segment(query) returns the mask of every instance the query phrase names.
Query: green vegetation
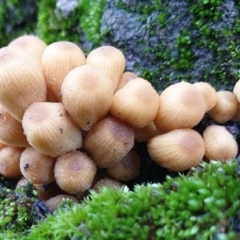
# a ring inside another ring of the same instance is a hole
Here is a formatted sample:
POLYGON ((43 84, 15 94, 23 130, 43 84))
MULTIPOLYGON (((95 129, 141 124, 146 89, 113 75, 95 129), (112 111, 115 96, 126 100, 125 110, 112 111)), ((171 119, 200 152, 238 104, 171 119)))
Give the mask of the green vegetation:
POLYGON ((130 191, 127 187, 117 190, 102 188, 99 194, 93 191, 90 196, 79 205, 76 204, 68 208, 58 210, 56 215, 49 215, 46 221, 39 222, 37 226, 32 228, 28 238, 29 240, 42 239, 53 239, 57 240, 70 239, 161 239, 216 239, 214 238, 232 240, 240 238, 238 223, 240 219, 240 194, 239 190, 240 186, 239 175, 236 171, 236 161, 222 164, 213 160, 210 164, 204 163, 199 167, 193 168, 191 172, 187 175, 182 175, 176 178, 169 178, 162 184, 154 184, 136 185, 134 191, 130 191))

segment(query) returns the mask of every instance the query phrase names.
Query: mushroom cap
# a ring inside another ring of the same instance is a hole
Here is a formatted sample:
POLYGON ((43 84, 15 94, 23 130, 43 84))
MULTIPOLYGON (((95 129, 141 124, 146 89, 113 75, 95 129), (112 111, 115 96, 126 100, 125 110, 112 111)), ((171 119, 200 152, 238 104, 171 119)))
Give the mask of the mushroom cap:
POLYGON ((238 102, 236 97, 232 92, 228 91, 218 91, 217 94, 217 101, 215 105, 208 113, 213 120, 219 123, 223 123, 228 121, 232 119, 236 113, 238 108, 238 102))
POLYGON ((41 153, 36 150, 32 147, 27 147, 22 153, 20 159, 20 169, 23 176, 30 182, 36 184, 47 184, 51 182, 55 181, 54 174, 54 168, 56 159, 49 156, 41 153))
POLYGON ((106 117, 100 121, 96 124, 93 127, 86 136, 83 143, 84 148, 91 157, 94 160, 98 167, 102 168, 106 168, 112 165, 116 162, 124 157, 132 148, 134 144, 134 132, 132 127, 128 124, 116 118, 112 117, 106 117))
POLYGON ((0 80, 0 102, 7 110, 11 115, 19 121, 21 121, 24 112, 33 102, 46 101, 47 92, 45 80, 41 66, 37 60, 35 61, 31 58, 23 54, 17 53, 16 49, 9 46, 0 49, 0 73, 1 71, 0 80))
POLYGON ((22 124, 18 121, 11 115, 8 112, 0 103, 0 138, 5 144, 18 147, 28 147, 29 145, 29 143, 28 143, 22 127, 22 124))
POLYGON ((35 59, 37 59, 40 63, 41 61, 41 60, 43 52, 47 46, 47 44, 39 38, 37 36, 31 35, 24 35, 17 38, 16 38, 7 45, 9 46, 18 48, 17 49, 17 51, 22 51, 27 53, 35 59))
POLYGON ((204 98, 206 104, 206 108, 205 112, 207 112, 213 108, 217 102, 217 96, 216 91, 209 83, 205 82, 197 82, 193 84, 202 94, 204 98))
POLYGON ((116 91, 120 89, 129 81, 133 79, 139 78, 138 77, 135 73, 128 71, 127 71, 123 73, 120 77, 118 85, 116 91))
POLYGON ((31 105, 25 112, 22 122, 24 132, 30 145, 40 152, 44 154, 48 155, 52 157, 58 157, 65 153, 69 151, 75 150, 81 147, 82 143, 82 136, 80 128, 76 125, 67 113, 64 108, 62 103, 40 102, 36 102, 31 105))
POLYGON ((75 44, 71 42, 65 41, 58 41, 60 42, 55 42, 51 44, 44 50, 42 58, 42 65, 44 73, 46 80, 48 92, 48 98, 53 98, 53 94, 57 100, 61 102, 61 86, 63 81, 65 77, 68 73, 70 71, 76 67, 85 64, 86 58, 82 50, 75 44))
POLYGON ((83 129, 87 131, 97 122, 105 116, 108 112, 112 103, 113 93, 112 83, 110 79, 107 74, 99 69, 94 68, 88 65, 83 65, 75 68, 67 74, 62 84, 61 90, 62 94, 62 101, 64 106, 68 113, 77 124, 83 129))
POLYGON ((60 188, 68 193, 75 194, 81 192, 83 192, 91 187, 95 175, 97 170, 97 168, 93 160, 89 156, 84 153, 79 151, 69 152, 59 157, 56 162, 54 171, 55 177, 57 183, 60 188))
POLYGON ((206 107, 205 101, 200 91, 195 87, 191 84, 186 82, 179 82, 168 87, 164 90, 160 96, 160 104, 158 112, 154 122, 157 128, 161 131, 166 132, 174 129, 185 128, 191 128, 195 126, 200 122, 203 117, 205 113, 206 107))
POLYGON ((106 74, 111 78, 113 84, 113 88, 115 91, 117 87, 119 82, 120 77, 125 69, 126 63, 125 57, 122 52, 118 49, 112 46, 101 46, 91 51, 88 55, 86 60, 86 64, 101 69, 106 72, 106 74))
POLYGON ((232 135, 224 126, 214 125, 210 125, 205 129, 203 133, 203 137, 205 145, 205 157, 210 160, 215 160, 226 161, 236 157, 238 152, 238 146, 235 139, 234 139, 232 135))
POLYGON ((21 153, 23 152, 24 148, 15 147, 9 146, 7 146, 0 150, 0 174, 5 177, 8 178, 19 178, 21 177, 21 173, 19 165, 21 153))
POLYGON ((139 175, 140 171, 141 164, 141 160, 139 156, 134 150, 130 150, 128 154, 120 160, 118 161, 108 168, 107 169, 108 174, 115 179, 121 181, 127 181, 131 180, 135 178, 139 175))
POLYGON ((240 102, 240 80, 238 80, 235 85, 233 89, 233 92, 234 94, 237 98, 238 102, 240 102))
POLYGON ((117 189, 122 187, 123 185, 120 181, 110 178, 107 177, 102 179, 97 182, 96 183, 92 188, 94 191, 99 192, 101 188, 105 187, 110 188, 117 189))
POLYGON ((153 161, 154 161, 158 164, 163 167, 177 172, 186 170, 190 168, 199 164, 203 158, 205 151, 204 143, 203 139, 199 133, 192 129, 175 129, 170 131, 166 133, 155 137, 149 140, 147 146, 149 154, 153 161))
POLYGON ((120 119, 130 124, 135 128, 142 128, 147 125, 152 121, 153 121, 156 116, 159 106, 159 96, 156 91, 148 81, 141 78, 137 78, 128 82, 124 87, 119 90, 114 94, 112 104, 110 109, 110 113, 115 117, 120 119))

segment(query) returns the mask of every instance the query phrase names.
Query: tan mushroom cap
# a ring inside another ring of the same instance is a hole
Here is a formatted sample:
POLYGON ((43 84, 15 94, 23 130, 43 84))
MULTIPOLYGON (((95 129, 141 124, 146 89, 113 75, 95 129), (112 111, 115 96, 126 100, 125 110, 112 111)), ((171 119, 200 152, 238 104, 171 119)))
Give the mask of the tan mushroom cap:
POLYGON ((64 108, 62 103, 38 102, 33 104, 25 111, 22 123, 25 134, 30 145, 42 153, 48 155, 52 157, 58 157, 65 153, 69 151, 75 150, 81 147, 82 143, 82 136, 80 128, 77 126, 69 116, 64 108))
POLYGON ((55 42, 51 44, 44 50, 42 58, 42 65, 44 73, 46 80, 48 92, 48 98, 52 99, 54 95, 57 100, 61 102, 61 87, 63 80, 68 73, 70 71, 76 67, 85 64, 86 58, 82 50, 75 44, 71 42, 65 41, 58 41, 60 42, 55 42))
POLYGON ((192 85, 194 86, 201 92, 204 98, 206 105, 206 111, 204 112, 207 112, 212 109, 215 105, 217 101, 217 96, 216 91, 209 83, 205 82, 197 82, 192 85))
POLYGON ((141 164, 141 160, 139 156, 134 150, 130 150, 128 154, 120 160, 108 168, 107 169, 108 174, 115 179, 121 181, 127 181, 131 180, 135 178, 139 175, 140 171, 141 164))
POLYGON ((9 113, 0 103, 0 140, 4 142, 5 144, 18 147, 28 147, 29 145, 29 143, 28 143, 22 127, 22 124, 18 121, 11 115, 9 113))
POLYGON ((96 174, 97 168, 93 160, 89 156, 84 153, 79 151, 71 152, 62 155, 61 157, 57 158, 54 171, 55 175, 56 182, 60 188, 68 193, 75 194, 81 192, 83 192, 91 187, 93 181, 96 174))
POLYGON ((123 73, 120 77, 118 86, 116 90, 116 91, 120 89, 129 81, 133 79, 135 79, 139 77, 133 72, 127 71, 123 73))
POLYGON ((106 72, 106 74, 111 78, 113 84, 113 88, 115 91, 117 87, 119 82, 120 77, 125 69, 126 63, 125 57, 122 52, 118 49, 112 46, 101 46, 91 51, 88 55, 86 60, 86 64, 101 69, 106 72))
POLYGON ((19 178, 21 177, 21 173, 19 165, 21 153, 23 152, 24 148, 20 148, 16 147, 7 146, 0 150, 0 174, 8 178, 19 178))
POLYGON ((236 157, 238 152, 238 146, 236 142, 236 141, 231 134, 224 126, 212 125, 206 128, 203 133, 203 137, 205 145, 206 150, 205 153, 205 157, 210 160, 215 160, 226 161, 236 157))
POLYGON ((166 133, 155 137, 149 140, 147 146, 149 154, 153 161, 154 161, 158 164, 163 167, 177 172, 186 170, 190 168, 199 164, 203 158, 205 151, 204 143, 203 139, 199 133, 192 129, 176 129, 170 131, 166 133))
POLYGON ((0 102, 7 110, 11 115, 19 121, 21 121, 25 110, 30 106, 33 102, 46 101, 47 97, 47 93, 45 80, 41 66, 37 60, 35 61, 31 58, 26 55, 21 54, 17 52, 15 48, 8 47, 0 48, 0 89, 1 87, 0 96, 0 102))
POLYGON ((99 192, 101 188, 105 187, 107 188, 118 189, 122 187, 123 185, 120 181, 107 177, 102 179, 97 182, 96 183, 92 188, 94 191, 99 192))
POLYGON ((119 90, 114 94, 112 104, 110 109, 110 113, 115 117, 120 119, 130 124, 135 128, 142 128, 149 124, 153 121, 156 116, 159 106, 159 96, 156 91, 148 81, 141 78, 137 78, 128 82, 124 87, 119 90))
POLYGON ((100 121, 96 124, 93 127, 87 135, 84 140, 84 148, 91 157, 94 160, 98 167, 102 168, 106 168, 112 165, 116 162, 123 158, 132 148, 134 144, 134 132, 132 127, 128 124, 116 118, 112 117, 106 117, 100 121))
POLYGON ((47 46, 47 44, 38 37, 33 35, 24 35, 17 38, 16 38, 8 44, 8 46, 15 47, 16 47, 16 51, 22 51, 27 53, 35 59, 40 61, 41 63, 41 60, 43 52, 47 46))
POLYGON ((113 91, 112 84, 111 80, 107 74, 99 69, 94 68, 89 65, 83 65, 75 68, 67 74, 62 84, 61 90, 62 94, 62 101, 64 106, 68 113, 77 124, 83 129, 87 131, 96 123, 106 115, 109 111, 112 101, 113 95, 113 91))
POLYGON ((233 89, 233 92, 234 94, 237 98, 238 102, 240 102, 240 80, 238 80, 235 85, 233 89))
POLYGON ((36 184, 47 184, 51 182, 55 181, 54 174, 54 168, 56 160, 56 159, 49 156, 41 153, 36 150, 32 147, 27 147, 22 153, 20 159, 20 169, 23 176, 30 182, 36 184))
POLYGON ((238 102, 236 96, 230 91, 218 91, 217 94, 217 101, 215 105, 208 113, 212 119, 219 123, 223 123, 228 121, 232 119, 236 113, 238 108, 238 102))
POLYGON ((168 87, 164 90, 160 96, 160 104, 158 112, 154 122, 157 128, 161 131, 166 132, 174 129, 185 128, 191 128, 195 126, 200 122, 203 117, 205 113, 206 107, 205 101, 200 91, 195 87, 191 84, 186 82, 179 82, 168 87))

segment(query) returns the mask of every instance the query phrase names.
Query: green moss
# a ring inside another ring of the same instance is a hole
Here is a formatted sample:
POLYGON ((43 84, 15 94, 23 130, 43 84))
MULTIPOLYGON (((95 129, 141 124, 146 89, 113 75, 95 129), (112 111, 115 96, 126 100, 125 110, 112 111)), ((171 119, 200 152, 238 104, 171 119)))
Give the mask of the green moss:
POLYGON ((42 239, 53 239, 57 240, 66 239, 144 239, 213 239, 220 236, 230 240, 239 238, 237 223, 240 219, 240 194, 239 190, 240 186, 239 176, 236 172, 236 161, 222 164, 222 163, 212 161, 210 164, 204 163, 199 167, 193 169, 187 176, 182 175, 176 178, 169 178, 162 184, 151 184, 135 186, 134 191, 129 191, 127 187, 117 190, 102 188, 99 194, 93 191, 90 196, 79 205, 74 205, 70 208, 64 210, 60 209, 55 216, 48 216, 47 221, 42 222, 32 229, 28 238, 29 240, 42 239))

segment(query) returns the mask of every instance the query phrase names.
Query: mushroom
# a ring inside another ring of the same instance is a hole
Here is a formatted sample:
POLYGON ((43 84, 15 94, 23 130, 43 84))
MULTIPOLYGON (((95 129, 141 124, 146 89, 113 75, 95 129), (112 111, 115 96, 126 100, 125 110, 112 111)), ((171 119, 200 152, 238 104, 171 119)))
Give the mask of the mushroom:
POLYGON ((20 169, 23 176, 30 182, 36 184, 47 184, 51 182, 55 181, 54 174, 54 168, 56 160, 56 159, 49 156, 41 153, 36 150, 32 147, 27 147, 22 153, 20 159, 20 169))
POLYGON ((29 146, 29 142, 28 144, 26 137, 23 132, 22 124, 14 118, 13 117, 13 116, 9 114, 7 110, 0 104, 0 138, 5 144, 18 147, 27 147, 29 146))
POLYGON ((238 102, 240 102, 240 80, 238 80, 235 85, 233 89, 233 92, 234 94, 237 98, 238 102))
POLYGON ((118 189, 122 187, 124 185, 121 182, 114 179, 108 178, 104 178, 100 180, 91 188, 95 191, 98 192, 99 192, 101 188, 105 187, 107 188, 118 189))
POLYGON ((42 69, 38 61, 32 61, 34 60, 21 52, 18 54, 15 48, 9 46, 0 49, 0 89, 1 87, 0 96, 0 102, 13 117, 19 121, 21 121, 24 112, 33 102, 46 101, 47 94, 45 81, 42 69))
POLYGON ((39 63, 41 63, 42 56, 43 52, 47 46, 46 43, 36 36, 32 35, 24 35, 15 39, 8 44, 8 46, 15 47, 16 49, 16 51, 22 51, 22 53, 27 53, 35 59, 39 60, 39 63))
POLYGON ((165 132, 175 129, 184 128, 191 128, 195 126, 200 122, 203 117, 205 113, 206 107, 205 101, 200 91, 195 87, 191 84, 186 82, 179 82, 168 87, 164 90, 160 96, 160 104, 158 112, 154 122, 158 130, 165 132))
POLYGON ((110 108, 112 102, 113 94, 112 84, 111 80, 106 73, 98 69, 94 68, 89 65, 83 65, 75 68, 67 74, 62 84, 61 90, 62 94, 62 101, 64 106, 68 113, 72 118, 82 129, 87 131, 97 122, 105 116, 108 112, 110 108))
POLYGON ((86 60, 86 64, 101 69, 106 72, 106 73, 110 78, 112 80, 114 92, 116 90, 119 83, 120 76, 121 76, 125 68, 126 62, 125 58, 122 52, 118 49, 112 46, 101 46, 91 51, 88 55, 86 60))
POLYGON ((0 150, 0 174, 7 178, 19 178, 21 177, 21 173, 19 165, 21 153, 23 152, 24 148, 15 147, 9 146, 7 146, 0 150))
POLYGON ((126 72, 124 72, 120 77, 118 85, 116 91, 120 89, 129 81, 133 79, 139 78, 138 77, 135 73, 128 71, 126 72))
POLYGON ((134 144, 134 132, 132 127, 128 124, 116 118, 112 117, 106 117, 93 126, 93 127, 86 136, 83 143, 85 149, 90 156, 100 168, 105 168, 109 167, 124 157, 132 148, 134 144))
POLYGON ((219 123, 223 123, 228 121, 232 119, 236 113, 237 111, 238 106, 238 102, 236 97, 232 92, 228 91, 218 91, 217 94, 217 102, 216 104, 208 113, 213 120, 219 123))
POLYGON ((194 86, 201 92, 204 98, 206 104, 206 108, 205 112, 207 112, 213 108, 217 102, 217 96, 216 91, 209 83, 205 82, 196 82, 192 85, 194 86))
POLYGON ((83 192, 91 187, 94 178, 97 170, 97 168, 93 160, 89 156, 82 152, 78 151, 69 152, 59 157, 56 162, 54 170, 56 182, 60 188, 68 193, 75 194, 81 192, 83 192))
POLYGON ((186 170, 190 168, 199 164, 203 158, 205 151, 204 143, 203 139, 199 133, 192 129, 175 129, 168 132, 164 134, 157 136, 153 138, 148 141, 147 147, 149 154, 153 161, 154 161, 158 164, 163 167, 177 172, 186 170))
POLYGON ((44 73, 46 80, 48 92, 48 99, 53 99, 53 95, 57 101, 61 101, 61 87, 63 80, 68 73, 70 71, 76 67, 85 64, 86 58, 82 50, 75 44, 71 42, 65 41, 58 41, 60 42, 55 42, 51 44, 44 50, 42 58, 42 65, 44 73))
POLYGON ((25 112, 23 117, 22 124, 25 134, 30 145, 40 152, 46 155, 53 157, 58 157, 65 153, 69 151, 75 150, 81 147, 82 143, 82 137, 81 130, 73 121, 67 113, 64 108, 62 103, 40 102, 36 102, 31 105, 25 112))
POLYGON ((234 139, 232 135, 224 126, 214 125, 210 125, 205 129, 203 133, 203 137, 205 145, 205 157, 209 160, 215 160, 226 161, 236 157, 238 152, 238 146, 235 139, 234 139))
POLYGON ((127 181, 131 180, 135 178, 139 175, 140 171, 141 164, 141 160, 139 156, 134 150, 130 150, 128 154, 120 160, 115 163, 111 166, 107 168, 107 171, 110 176, 117 180, 122 181, 127 181))
POLYGON ((130 124, 135 128, 142 128, 149 124, 153 121, 156 116, 159 106, 159 95, 148 81, 141 78, 137 78, 128 82, 124 87, 119 90, 114 94, 112 104, 110 109, 110 113, 115 117, 120 119, 130 124))

